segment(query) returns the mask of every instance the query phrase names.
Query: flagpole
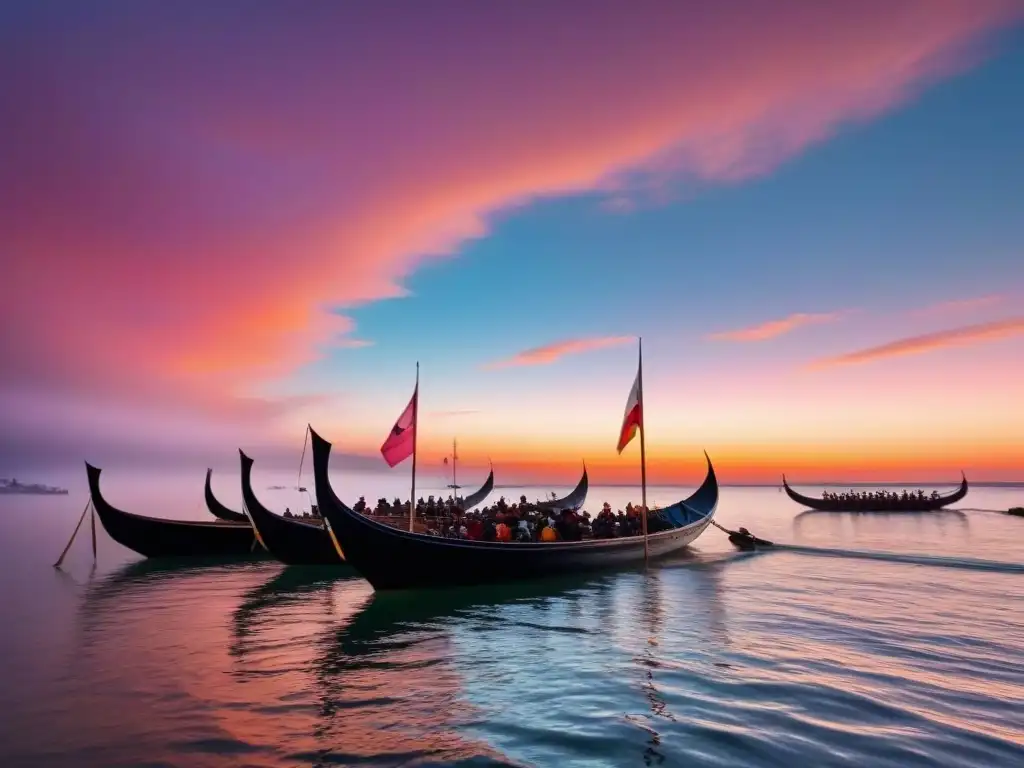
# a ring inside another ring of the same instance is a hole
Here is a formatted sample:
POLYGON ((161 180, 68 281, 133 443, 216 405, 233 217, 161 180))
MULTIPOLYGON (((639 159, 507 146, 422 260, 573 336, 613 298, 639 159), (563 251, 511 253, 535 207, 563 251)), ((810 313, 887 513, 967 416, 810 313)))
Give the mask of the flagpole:
POLYGON ((642 361, 642 337, 638 337, 639 364, 638 369, 638 400, 640 408, 640 446, 642 509, 641 513, 642 521, 642 531, 644 539, 644 549, 645 563, 649 558, 648 539, 648 521, 646 491, 646 462, 643 394, 642 361))
POLYGON ((414 391, 413 432, 412 468, 411 477, 411 489, 409 519, 409 531, 414 532, 414 519, 416 503, 415 489, 416 487, 416 471, 418 427, 418 395, 419 373, 419 363, 417 360, 416 367, 416 383, 414 391))

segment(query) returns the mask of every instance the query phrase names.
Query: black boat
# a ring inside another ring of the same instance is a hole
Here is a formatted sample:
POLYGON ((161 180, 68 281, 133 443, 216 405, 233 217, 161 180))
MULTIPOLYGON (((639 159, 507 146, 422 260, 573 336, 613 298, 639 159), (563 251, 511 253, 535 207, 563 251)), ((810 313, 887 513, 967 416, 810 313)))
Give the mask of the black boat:
POLYGON ((205 484, 205 500, 208 511, 215 517, 222 521, 248 523, 249 521, 245 514, 234 511, 220 503, 215 497, 212 491, 211 483, 212 469, 207 469, 205 484))
POLYGON ((146 557, 241 557, 251 555, 258 547, 252 526, 247 523, 217 521, 207 522, 171 520, 148 517, 119 510, 108 503, 101 494, 99 484, 101 469, 86 463, 91 500, 104 528, 114 541, 146 557))
POLYGON ((783 474, 783 487, 788 496, 796 502, 814 510, 840 512, 925 512, 938 510, 962 499, 967 495, 969 488, 965 475, 959 488, 950 494, 933 497, 919 497, 911 495, 904 499, 862 497, 849 499, 843 498, 812 498, 796 492, 791 488, 783 474))
POLYGON ((329 532, 323 525, 278 515, 263 506, 256 497, 251 482, 253 460, 240 450, 241 464, 241 483, 243 503, 253 527, 267 551, 277 559, 288 565, 342 565, 344 562, 329 532))
POLYGON ((583 473, 576 487, 566 496, 562 498, 528 504, 529 508, 537 510, 558 511, 568 510, 574 512, 579 510, 585 502, 589 488, 588 474, 584 465, 583 473))
MULTIPOLYGON (((519 580, 624 566, 644 561, 644 540, 641 536, 613 539, 594 539, 576 542, 530 543, 486 542, 444 538, 398 530, 355 512, 337 498, 330 483, 328 468, 331 445, 311 429, 317 499, 320 510, 339 541, 348 561, 378 590, 479 584, 519 580)), ((698 490, 685 500, 652 514, 669 527, 647 537, 650 557, 659 557, 681 549, 698 537, 711 522, 718 500, 718 483, 709 458, 706 479, 698 490)))

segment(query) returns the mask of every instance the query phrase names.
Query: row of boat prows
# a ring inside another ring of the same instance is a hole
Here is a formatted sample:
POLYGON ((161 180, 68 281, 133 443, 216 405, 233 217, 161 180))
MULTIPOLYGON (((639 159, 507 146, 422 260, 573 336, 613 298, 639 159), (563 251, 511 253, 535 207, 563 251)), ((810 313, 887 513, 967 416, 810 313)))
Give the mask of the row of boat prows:
POLYGON ((69 490, 65 489, 41 484, 25 484, 21 483, 15 478, 10 479, 0 478, 0 494, 17 494, 40 495, 67 495, 69 490))

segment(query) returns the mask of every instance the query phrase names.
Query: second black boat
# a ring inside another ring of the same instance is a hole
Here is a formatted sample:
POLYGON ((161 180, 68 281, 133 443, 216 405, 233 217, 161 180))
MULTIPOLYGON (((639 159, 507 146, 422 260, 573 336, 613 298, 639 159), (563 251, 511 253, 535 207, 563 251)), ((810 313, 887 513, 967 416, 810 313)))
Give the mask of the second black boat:
POLYGON ((341 565, 346 561, 330 533, 323 525, 278 515, 261 504, 257 498, 251 484, 252 469, 254 460, 239 450, 241 462, 241 485, 243 502, 254 529, 263 545, 272 556, 288 565, 341 565))

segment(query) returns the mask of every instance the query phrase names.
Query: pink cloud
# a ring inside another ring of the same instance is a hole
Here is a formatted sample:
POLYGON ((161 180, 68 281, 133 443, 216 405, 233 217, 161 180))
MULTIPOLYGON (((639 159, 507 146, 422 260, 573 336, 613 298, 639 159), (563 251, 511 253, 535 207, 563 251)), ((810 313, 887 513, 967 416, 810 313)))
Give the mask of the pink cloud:
POLYGON ((574 355, 636 341, 636 337, 630 336, 616 336, 565 340, 523 351, 510 358, 488 364, 486 369, 497 369, 520 366, 544 365, 553 363, 568 355, 574 355))
POLYGON ((844 315, 840 312, 832 313, 795 313, 781 319, 766 322, 753 326, 736 330, 713 333, 708 336, 708 339, 743 342, 763 341, 787 334, 799 328, 806 326, 833 322, 844 315))
POLYGON ((937 303, 912 311, 912 314, 920 316, 943 315, 953 313, 966 312, 991 307, 1001 303, 1005 300, 1005 296, 994 294, 972 298, 951 300, 937 303))
POLYGON ((952 346, 964 346, 1024 334, 1024 316, 1003 320, 973 325, 927 334, 902 339, 878 346, 817 361, 811 364, 811 368, 820 368, 867 363, 882 359, 924 353, 952 346))
POLYGON ((405 293, 401 282, 426 260, 448 257, 466 240, 486 235, 492 213, 546 196, 660 184, 667 175, 728 182, 767 171, 850 120, 863 120, 912 96, 920 86, 966 63, 980 37, 1022 14, 1015 0, 929 0, 816 4, 795 1, 766 4, 627 3, 589 8, 582 27, 575 3, 557 4, 537 15, 516 4, 434 4, 424 13, 391 14, 340 4, 295 14, 267 9, 228 19, 212 5, 186 15, 162 6, 131 5, 110 13, 19 14, 5 23, 0 69, 5 109, 0 141, 9 151, 0 167, 0 221, 5 270, 0 285, 0 345, 15 364, 0 371, 0 388, 94 391, 108 396, 149 391, 156 400, 188 402, 214 391, 218 402, 352 341, 353 323, 338 310, 405 293))

